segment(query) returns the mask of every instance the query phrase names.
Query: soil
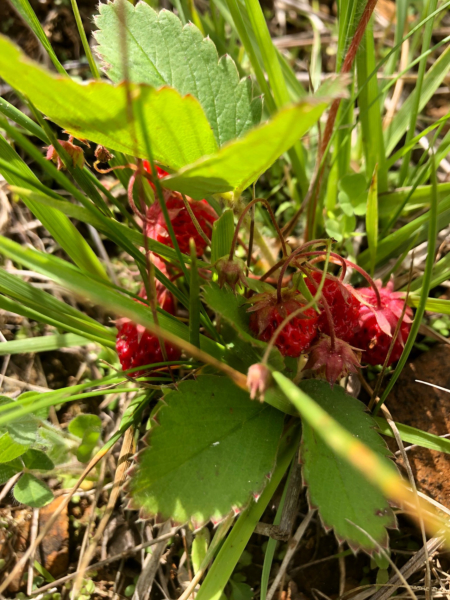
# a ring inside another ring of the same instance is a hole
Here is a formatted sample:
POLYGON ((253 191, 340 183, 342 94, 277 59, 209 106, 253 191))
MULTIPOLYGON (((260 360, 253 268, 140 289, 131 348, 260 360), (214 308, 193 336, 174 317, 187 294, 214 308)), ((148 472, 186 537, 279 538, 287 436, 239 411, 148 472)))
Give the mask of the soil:
MULTIPOLYGON (((397 383, 388 399, 387 405, 394 419, 399 422, 441 436, 447 435, 450 430, 450 393, 416 382, 420 380, 437 385, 450 390, 450 345, 440 344, 423 354, 405 367, 397 383)), ((422 448, 414 448, 407 453, 417 482, 421 490, 448 508, 450 508, 450 455, 422 448)))

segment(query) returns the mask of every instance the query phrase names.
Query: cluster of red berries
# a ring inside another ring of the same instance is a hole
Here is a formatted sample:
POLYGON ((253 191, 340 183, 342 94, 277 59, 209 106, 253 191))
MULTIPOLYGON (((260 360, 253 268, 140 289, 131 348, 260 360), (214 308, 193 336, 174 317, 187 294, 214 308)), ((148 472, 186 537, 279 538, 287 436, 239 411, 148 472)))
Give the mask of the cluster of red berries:
MULTIPOLYGON (((282 288, 280 294, 268 292, 254 296, 251 301, 250 313, 250 329, 260 339, 266 341, 274 339, 274 343, 283 356, 298 357, 305 352, 309 354, 305 368, 323 373, 331 384, 341 377, 356 370, 360 365, 360 361, 372 365, 391 364, 399 359, 411 327, 412 309, 405 306, 403 295, 393 291, 393 285, 390 281, 385 288, 379 282, 373 283, 373 287, 355 289, 334 276, 326 274, 318 304, 319 312, 312 308, 306 308, 308 302, 294 289, 282 288), (400 318, 401 322, 394 343, 392 343, 400 318), (296 314, 286 321, 292 313, 296 314)), ((321 271, 310 270, 305 272, 305 283, 312 295, 316 294, 323 275, 321 271)))
MULTIPOLYGON (((116 348, 122 368, 126 370, 164 361, 177 361, 182 354, 178 348, 166 342, 163 350, 157 337, 141 326, 134 324, 128 319, 121 319, 116 323, 118 331, 116 341, 116 348)), ((193 238, 198 258, 203 254, 207 245, 206 240, 201 236, 188 211, 182 196, 178 193, 164 190, 164 199, 175 236, 181 252, 186 254, 190 253, 189 241, 193 238)), ((157 199, 146 211, 143 227, 144 233, 148 237, 173 248, 172 242, 159 201, 157 199)), ((195 201, 187 198, 190 207, 206 238, 211 239, 213 222, 219 217, 206 201, 195 201)), ((175 304, 174 297, 161 282, 156 281, 156 289, 157 303, 162 309, 171 314, 175 314, 175 304)), ((166 264, 158 255, 152 254, 152 263, 167 277, 171 279, 166 264)), ((157 177, 161 179, 169 174, 157 166, 157 177)), ((144 160, 144 167, 148 173, 152 173, 149 163, 144 160)), ((145 287, 140 291, 139 296, 146 299, 145 287)), ((151 184, 155 191, 155 186, 151 184)))
MULTIPOLYGON (((399 359, 411 326, 412 312, 405 304, 402 295, 394 292, 392 282, 385 287, 370 280, 372 287, 356 289, 331 274, 325 274, 305 261, 308 255, 321 254, 313 251, 305 252, 300 248, 292 254, 305 257, 298 264, 304 282, 309 291, 317 300, 315 307, 294 287, 282 288, 280 283, 287 267, 293 256, 286 260, 281 272, 278 288, 250 297, 250 329, 258 339, 275 344, 283 356, 292 357, 309 354, 305 368, 323 374, 331 384, 348 373, 355 372, 362 362, 372 365, 391 364, 399 359)), ((169 190, 163 190, 164 201, 178 246, 183 253, 190 253, 190 238, 194 240, 198 257, 204 253, 217 214, 206 201, 194 201, 169 190)), ((158 338, 142 327, 134 324, 127 319, 122 319, 117 322, 118 330, 116 347, 123 369, 135 368, 166 360, 177 360, 180 356, 179 349, 167 343, 161 348, 158 338)), ((168 246, 174 246, 158 199, 142 215, 144 235, 168 246)), ((246 286, 245 264, 234 258, 232 253, 215 264, 219 277, 219 285, 228 284, 234 291, 238 284, 246 286)), ((175 314, 175 302, 172 294, 158 280, 156 289, 158 305, 168 313, 175 314)), ((166 264, 159 256, 152 254, 153 263, 167 278, 171 277, 166 264)), ((157 178, 162 179, 169 174, 157 166, 157 178)), ((144 160, 144 169, 152 176, 150 164, 144 160)), ((344 267, 349 262, 335 255, 344 267)), ((146 295, 144 287, 139 295, 145 299, 146 295)))

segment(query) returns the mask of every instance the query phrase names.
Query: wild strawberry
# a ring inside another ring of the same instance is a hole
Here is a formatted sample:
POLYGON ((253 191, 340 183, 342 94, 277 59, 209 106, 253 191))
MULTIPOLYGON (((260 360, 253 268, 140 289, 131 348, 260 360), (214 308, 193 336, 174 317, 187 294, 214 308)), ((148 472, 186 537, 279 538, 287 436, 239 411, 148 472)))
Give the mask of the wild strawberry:
MULTIPOLYGON (((164 356, 158 338, 143 327, 135 324, 124 318, 118 326, 118 331, 116 339, 116 350, 123 370, 129 369, 155 363, 164 362, 164 356)), ((180 349, 166 342, 164 344, 168 361, 174 361, 179 359, 181 355, 180 349)))
MULTIPOLYGON (((293 293, 289 290, 282 290, 282 301, 278 303, 276 294, 268 293, 259 294, 252 299, 253 305, 247 312, 251 312, 250 321, 250 328, 258 339, 268 342, 272 337, 275 331, 288 315, 305 305, 304 299, 298 294, 293 293)), ((277 337, 275 344, 283 356, 297 357, 309 348, 317 334, 318 315, 314 309, 310 308, 290 320, 284 327, 277 337)))
MULTIPOLYGON (((323 296, 329 306, 334 327, 336 337, 348 342, 353 338, 354 332, 358 324, 360 303, 353 293, 351 286, 346 285, 331 275, 327 275, 325 279, 322 291, 323 296)), ((317 287, 320 283, 322 277, 322 273, 318 271, 311 271, 310 273, 317 285, 316 287, 307 276, 305 282, 312 295, 316 295, 317 287)), ((319 331, 330 336, 330 329, 328 320, 325 311, 322 311, 319 318, 318 325, 319 331)))
MULTIPOLYGON (((397 324, 400 319, 405 303, 403 293, 393 292, 393 283, 389 282, 386 287, 382 287, 379 280, 377 284, 382 303, 378 306, 377 296, 373 288, 362 288, 357 290, 359 296, 369 305, 361 304, 359 310, 359 321, 353 339, 353 344, 364 351, 363 356, 363 361, 372 365, 380 365, 384 364, 397 324)), ((411 308, 407 307, 395 342, 389 360, 389 365, 398 360, 402 354, 403 348, 411 327, 413 313, 411 308)))
MULTIPOLYGON (((171 314, 175 314, 175 305, 174 298, 171 292, 169 292, 165 286, 155 276, 155 285, 156 289, 157 303, 162 309, 171 314)), ((159 256, 152 254, 152 261, 155 267, 159 269, 164 275, 170 279, 170 276, 166 264, 159 256)), ((142 286, 138 296, 146 299, 147 297, 145 286, 142 286)))
POLYGON ((332 387, 336 381, 350 373, 355 373, 360 366, 361 352, 353 348, 348 344, 340 339, 336 338, 333 343, 329 336, 323 335, 317 343, 310 348, 308 360, 304 368, 306 370, 310 369, 316 371, 320 375, 324 375, 332 387))
MULTIPOLYGON (((204 252, 207 245, 206 241, 200 236, 185 206, 182 198, 176 193, 172 193, 165 201, 178 244, 182 253, 189 254, 190 250, 189 245, 190 238, 193 238, 196 246, 197 256, 201 256, 204 252)), ((150 238, 173 248, 173 246, 159 202, 155 201, 153 205, 147 210, 145 225, 145 234, 150 238)), ((211 238, 212 230, 212 225, 218 218, 216 212, 212 208, 205 200, 199 201, 192 201, 188 199, 193 212, 201 228, 209 239, 211 238)))
MULTIPOLYGON (((156 167, 156 168, 158 179, 161 179, 168 175, 168 174, 169 173, 157 166, 156 167)), ((152 174, 152 170, 149 161, 145 160, 143 162, 143 166, 146 171, 150 174, 152 174)), ((154 186, 152 183, 152 187, 154 188, 154 186)))

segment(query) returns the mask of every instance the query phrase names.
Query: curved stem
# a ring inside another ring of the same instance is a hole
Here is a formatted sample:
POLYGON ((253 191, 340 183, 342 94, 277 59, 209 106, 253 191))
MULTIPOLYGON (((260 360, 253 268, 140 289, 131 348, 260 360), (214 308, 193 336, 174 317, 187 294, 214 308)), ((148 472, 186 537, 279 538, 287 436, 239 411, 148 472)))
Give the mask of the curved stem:
POLYGON ((269 203, 266 199, 262 198, 256 198, 247 204, 243 210, 239 218, 235 231, 232 242, 230 251, 229 260, 232 261, 233 259, 239 231, 245 217, 250 208, 256 204, 256 203, 261 202, 265 205, 268 211, 272 221, 277 231, 277 233, 281 242, 284 256, 287 256, 287 250, 286 243, 284 239, 273 212, 269 203))
MULTIPOLYGON (((303 244, 293 252, 291 254, 285 261, 281 268, 278 280, 277 287, 277 302, 281 302, 281 288, 284 274, 287 268, 294 258, 298 257, 303 251, 306 247, 320 243, 324 244, 328 246, 330 244, 330 240, 316 239, 318 240, 312 240, 303 244)), ((309 252, 305 252, 305 256, 309 255, 309 252)))
POLYGON ((347 265, 354 269, 358 272, 367 280, 374 291, 377 299, 377 308, 381 310, 381 296, 378 287, 370 275, 366 271, 356 264, 352 262, 345 258, 347 265))
MULTIPOLYGON (((127 191, 128 199, 130 206, 132 209, 134 214, 142 220, 144 225, 146 219, 145 215, 138 209, 134 201, 133 194, 134 185, 137 177, 138 171, 135 171, 131 176, 129 180, 127 191)), ((145 238, 145 232, 144 235, 145 238)))
MULTIPOLYGON (((342 268, 342 272, 339 278, 342 281, 346 274, 347 268, 346 259, 334 252, 330 252, 330 258, 338 259, 334 262, 333 260, 334 264, 340 264, 342 268)), ((316 262, 326 261, 326 255, 321 252, 310 252, 309 255, 314 255, 318 257, 309 263, 313 264, 316 262)))

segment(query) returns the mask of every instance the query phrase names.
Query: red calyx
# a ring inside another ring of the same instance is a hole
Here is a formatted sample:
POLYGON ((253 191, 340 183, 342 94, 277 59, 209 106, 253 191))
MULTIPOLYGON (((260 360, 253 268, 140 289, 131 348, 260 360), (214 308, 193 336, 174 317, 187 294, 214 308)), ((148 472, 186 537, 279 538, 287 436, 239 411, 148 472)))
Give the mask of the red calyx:
MULTIPOLYGON (((335 330, 336 337, 347 342, 352 341, 356 328, 358 327, 360 303, 353 293, 353 289, 351 286, 344 284, 336 278, 327 274, 324 283, 322 290, 323 296, 327 302, 329 307, 335 330)), ((320 283, 322 276, 322 272, 316 271, 311 271, 310 274, 317 285, 314 285, 308 277, 305 278, 305 282, 312 295, 314 296, 320 283)), ((330 336, 330 329, 328 320, 324 311, 322 311, 319 318, 318 325, 319 331, 330 336)))
MULTIPOLYGON (((253 306, 247 311, 251 312, 250 319, 250 328, 259 340, 269 342, 275 331, 288 315, 301 308, 305 303, 301 296, 286 290, 282 290, 282 301, 278 304, 276 294, 268 293, 260 294, 252 298, 253 306)), ((310 308, 290 320, 283 328, 277 337, 275 344, 283 356, 297 357, 308 350, 317 335, 317 325, 319 316, 314 309, 310 308)))
MULTIPOLYGON (((372 288, 362 288, 357 290, 362 300, 369 304, 360 304, 358 322, 353 339, 353 344, 364 351, 363 356, 363 362, 373 365, 383 365, 386 359, 396 327, 401 317, 405 303, 403 293, 393 292, 393 283, 389 282, 386 287, 381 287, 381 281, 376 282, 381 298, 381 306, 378 308, 376 293, 372 288)), ((411 308, 407 307, 395 342, 389 360, 388 365, 398 360, 402 354, 403 348, 411 327, 413 313, 411 308)))

